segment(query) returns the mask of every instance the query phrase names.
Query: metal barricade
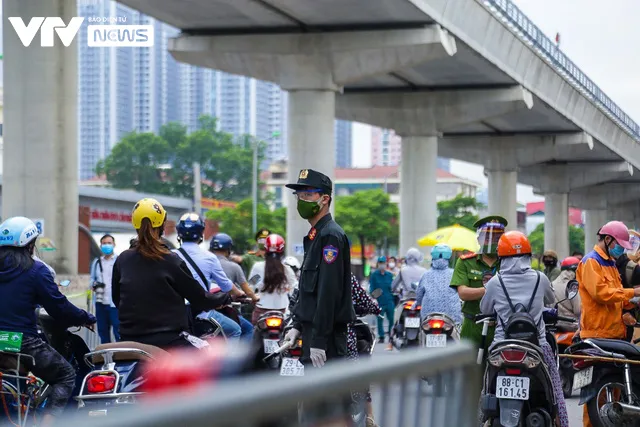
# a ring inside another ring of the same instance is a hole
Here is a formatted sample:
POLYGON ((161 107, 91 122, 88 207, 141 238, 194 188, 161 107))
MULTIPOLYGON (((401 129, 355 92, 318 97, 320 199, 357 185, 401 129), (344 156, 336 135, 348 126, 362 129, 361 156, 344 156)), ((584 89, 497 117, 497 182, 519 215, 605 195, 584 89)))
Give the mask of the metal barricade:
POLYGON ((377 423, 382 426, 405 427, 441 427, 445 426, 468 427, 477 425, 477 411, 481 386, 481 372, 475 361, 477 352, 470 344, 463 343, 440 349, 411 349, 398 354, 375 354, 370 359, 357 362, 341 361, 317 370, 307 368, 304 377, 281 377, 276 373, 250 375, 223 381, 213 385, 192 390, 160 395, 138 405, 123 409, 104 418, 76 418, 67 420, 66 425, 89 425, 97 427, 125 426, 136 427, 175 427, 179 426, 200 427, 278 427, 311 426, 315 427, 364 426, 366 422, 365 416, 356 420, 353 390, 366 390, 370 385, 377 423))
MULTIPOLYGON (((84 327, 84 339, 89 349, 92 350, 100 343, 100 339, 97 333, 97 324, 95 332, 88 329, 84 327)), ((95 304, 93 301, 93 292, 89 291, 87 293, 87 306, 86 311, 94 315, 95 315, 95 304)))

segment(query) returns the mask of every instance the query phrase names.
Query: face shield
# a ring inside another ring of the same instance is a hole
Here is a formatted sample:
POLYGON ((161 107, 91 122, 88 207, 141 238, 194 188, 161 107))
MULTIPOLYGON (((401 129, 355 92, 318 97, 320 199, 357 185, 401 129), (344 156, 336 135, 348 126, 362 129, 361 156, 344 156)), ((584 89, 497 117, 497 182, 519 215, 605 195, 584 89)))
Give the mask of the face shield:
POLYGON ((635 255, 638 251, 640 248, 640 237, 633 233, 630 234, 630 238, 629 240, 632 246, 632 248, 625 251, 629 255, 635 255))
POLYGON ((478 254, 497 255, 497 248, 500 237, 504 234, 505 229, 503 224, 496 222, 490 222, 479 227, 477 231, 477 237, 480 248, 478 254))

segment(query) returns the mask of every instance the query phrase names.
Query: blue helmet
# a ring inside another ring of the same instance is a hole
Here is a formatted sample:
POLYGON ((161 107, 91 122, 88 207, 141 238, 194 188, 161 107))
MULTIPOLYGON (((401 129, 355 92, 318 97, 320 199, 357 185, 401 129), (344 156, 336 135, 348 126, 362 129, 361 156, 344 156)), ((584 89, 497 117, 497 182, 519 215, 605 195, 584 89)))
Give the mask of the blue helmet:
POLYGON ((224 233, 217 233, 212 239, 210 243, 210 250, 231 250, 233 246, 233 242, 232 238, 228 235, 224 233))
POLYGON ((177 234, 182 241, 196 241, 202 239, 204 234, 205 226, 204 222, 198 214, 194 213, 185 213, 180 219, 176 227, 177 234))
POLYGON ((432 259, 444 259, 448 260, 451 258, 452 254, 452 250, 450 246, 441 243, 434 246, 431 252, 431 255, 432 259))
POLYGON ((0 225, 0 246, 21 247, 25 247, 28 245, 38 237, 39 233, 37 228, 33 221, 25 217, 17 216, 8 219, 1 224, 0 225))

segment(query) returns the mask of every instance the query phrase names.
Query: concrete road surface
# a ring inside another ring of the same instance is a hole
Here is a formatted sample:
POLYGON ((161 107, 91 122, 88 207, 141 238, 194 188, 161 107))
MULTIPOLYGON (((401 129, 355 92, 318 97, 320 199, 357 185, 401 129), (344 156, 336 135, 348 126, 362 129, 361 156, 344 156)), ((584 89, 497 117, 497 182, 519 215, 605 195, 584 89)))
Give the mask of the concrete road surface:
MULTIPOLYGON (((438 427, 452 425, 450 419, 445 421, 444 416, 451 416, 452 411, 464 411, 464 408, 460 408, 451 402, 447 402, 442 398, 434 398, 432 388, 424 383, 419 390, 418 382, 412 382, 407 385, 404 402, 400 403, 402 392, 399 384, 391 386, 389 392, 385 394, 388 398, 386 416, 383 420, 383 408, 384 404, 382 389, 375 387, 372 391, 372 399, 377 423, 382 427, 438 427), (414 423, 417 402, 420 402, 420 418, 424 421, 419 424, 414 423), (400 424, 400 410, 405 412, 404 420, 400 424), (434 419, 429 418, 433 412, 438 416, 434 419)), ((578 393, 574 393, 574 397, 566 400, 571 427, 582 427, 582 407, 578 405, 578 393)), ((386 344, 377 344, 374 353, 374 358, 391 357, 400 353, 396 350, 386 351, 386 344)))

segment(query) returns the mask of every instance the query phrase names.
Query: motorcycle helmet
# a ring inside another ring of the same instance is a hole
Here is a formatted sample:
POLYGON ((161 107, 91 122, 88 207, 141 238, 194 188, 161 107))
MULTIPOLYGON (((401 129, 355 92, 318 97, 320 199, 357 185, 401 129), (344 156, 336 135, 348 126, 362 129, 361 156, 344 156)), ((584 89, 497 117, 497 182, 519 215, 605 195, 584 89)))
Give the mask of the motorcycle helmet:
POLYGON ((157 200, 150 198, 144 198, 137 202, 132 211, 132 224, 136 230, 140 229, 144 218, 149 219, 153 228, 161 227, 164 223, 167 215, 166 211, 163 207, 157 200))
POLYGON ((38 230, 34 222, 28 218, 20 216, 16 216, 5 220, 0 226, 0 246, 11 247, 26 247, 38 237, 38 230))
POLYGON ((269 254, 280 254, 284 253, 285 241, 283 237, 277 234, 271 234, 266 237, 265 244, 265 251, 269 254))
POLYGON ((284 259, 283 263, 291 268, 296 272, 300 270, 301 266, 301 265, 299 261, 296 257, 290 256, 284 259))
POLYGON ((561 264, 561 271, 565 271, 568 270, 573 271, 575 272, 580 262, 580 260, 576 257, 571 256, 564 259, 561 264))
POLYGON ((431 253, 432 260, 435 259, 444 259, 448 260, 451 258, 452 254, 452 249, 448 245, 440 243, 440 244, 435 245, 432 250, 431 253))
POLYGON ((197 213, 184 213, 176 226, 176 230, 179 238, 183 241, 198 241, 204 238, 205 223, 197 213))
POLYGON ((212 239, 210 243, 210 250, 231 250, 233 246, 233 242, 232 238, 228 235, 224 233, 217 233, 212 239))
POLYGON ((596 233, 600 236, 609 236, 616 240, 619 245, 628 250, 634 248, 630 242, 630 234, 628 229, 624 223, 619 221, 611 221, 606 224, 596 233))
POLYGON ((498 256, 502 258, 507 257, 527 255, 531 255, 532 251, 530 243, 526 236, 522 232, 516 231, 508 231, 501 236, 498 242, 497 251, 498 256))

